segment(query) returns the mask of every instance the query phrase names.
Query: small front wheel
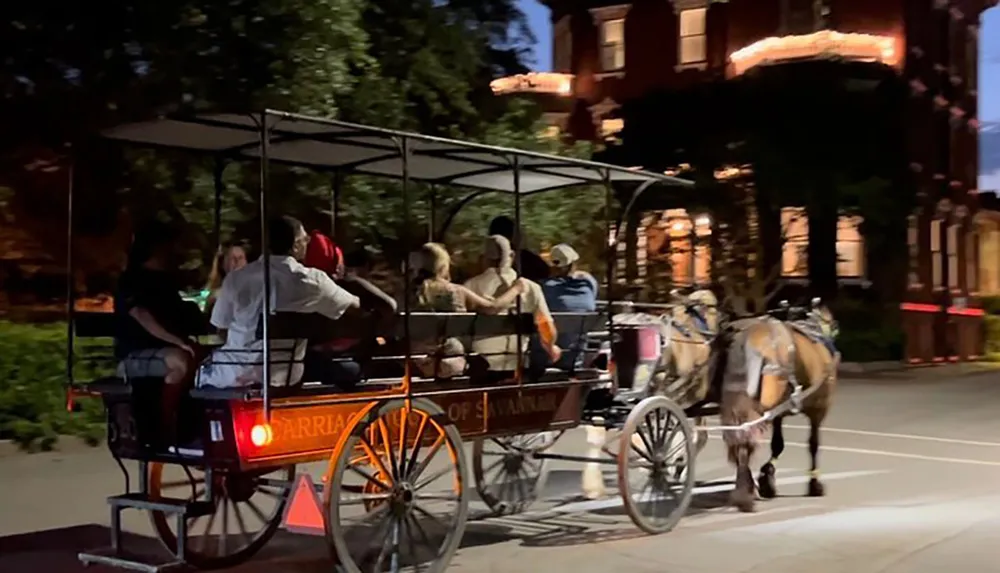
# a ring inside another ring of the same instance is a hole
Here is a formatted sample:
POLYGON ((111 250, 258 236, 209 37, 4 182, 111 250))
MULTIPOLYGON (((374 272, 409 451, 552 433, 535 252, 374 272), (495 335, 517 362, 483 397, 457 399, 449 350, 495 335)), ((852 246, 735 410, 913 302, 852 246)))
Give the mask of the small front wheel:
POLYGON ((497 515, 508 515, 523 512, 541 496, 548 473, 546 460, 534 457, 551 447, 563 432, 542 432, 496 438, 476 440, 473 447, 473 469, 477 492, 485 504, 497 515))
POLYGON ((674 402, 663 396, 652 396, 643 400, 632 409, 621 432, 618 465, 619 488, 625 509, 636 526, 650 534, 664 533, 673 529, 684 515, 693 497, 696 448, 692 427, 682 409, 674 402))

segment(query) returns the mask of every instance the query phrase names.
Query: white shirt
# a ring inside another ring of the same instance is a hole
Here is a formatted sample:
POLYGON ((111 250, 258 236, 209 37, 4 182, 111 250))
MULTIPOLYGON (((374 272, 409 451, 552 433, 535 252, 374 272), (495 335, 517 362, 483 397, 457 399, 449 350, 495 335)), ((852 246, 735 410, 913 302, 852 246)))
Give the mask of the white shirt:
MULTIPOLYGON (((219 387, 243 386, 260 381, 263 343, 257 339, 257 327, 264 308, 264 266, 263 257, 227 275, 219 291, 217 301, 212 311, 211 322, 215 327, 227 330, 227 341, 199 371, 198 384, 219 387), (250 350, 254 352, 233 352, 233 350, 250 350), (219 362, 233 362, 238 364, 219 364, 219 362)), ((271 301, 270 307, 273 312, 319 313, 333 320, 339 319, 349 308, 358 306, 359 299, 339 286, 325 273, 320 270, 306 267, 290 256, 270 256, 271 301)), ((301 359, 305 351, 305 340, 272 340, 272 385, 294 384, 302 377, 301 359), (290 360, 298 363, 288 369, 290 360)))
MULTIPOLYGON (((490 370, 501 371, 514 371, 517 367, 517 335, 509 335, 477 339, 472 346, 473 351, 484 356, 489 364, 490 370)), ((497 298, 507 291, 518 278, 516 271, 510 268, 503 269, 491 268, 467 281, 464 286, 474 293, 489 299, 497 298)), ((527 280, 529 287, 521 296, 521 313, 529 313, 537 315, 551 316, 540 285, 527 280)), ((522 350, 526 351, 530 336, 522 335, 522 350)), ((509 308, 516 309, 516 300, 509 308)))

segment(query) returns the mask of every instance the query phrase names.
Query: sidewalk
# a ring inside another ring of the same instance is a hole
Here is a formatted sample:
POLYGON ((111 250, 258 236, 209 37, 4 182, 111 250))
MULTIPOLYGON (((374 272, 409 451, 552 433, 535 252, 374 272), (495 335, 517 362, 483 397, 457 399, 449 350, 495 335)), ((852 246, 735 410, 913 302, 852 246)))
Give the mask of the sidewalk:
POLYGON ((922 365, 907 365, 899 364, 898 367, 881 369, 867 372, 850 369, 846 370, 842 367, 837 375, 841 378, 847 380, 891 380, 921 382, 944 380, 976 375, 994 373, 1000 375, 1000 363, 980 362, 959 362, 922 365))

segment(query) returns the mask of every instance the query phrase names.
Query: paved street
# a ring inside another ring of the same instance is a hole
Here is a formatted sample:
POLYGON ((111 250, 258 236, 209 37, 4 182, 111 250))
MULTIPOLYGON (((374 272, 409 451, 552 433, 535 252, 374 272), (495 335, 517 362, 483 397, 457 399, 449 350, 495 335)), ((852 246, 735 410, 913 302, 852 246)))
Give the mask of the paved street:
MULTIPOLYGON (((795 417, 786 424, 789 446, 779 468, 779 499, 759 502, 757 514, 742 514, 723 506, 726 485, 701 486, 689 516, 670 534, 652 537, 639 534, 624 515, 614 489, 613 467, 608 473, 609 498, 595 502, 569 500, 580 488, 579 466, 554 464, 546 493, 548 501, 517 517, 472 520, 450 571, 506 573, 547 570, 604 573, 610 571, 692 573, 836 573, 887 573, 957 571, 980 573, 1000 571, 1000 373, 986 373, 949 380, 925 374, 915 381, 897 373, 873 380, 844 380, 823 438, 822 465, 827 497, 803 498, 808 461, 804 420, 795 417)), ((108 514, 103 497, 121 492, 121 474, 106 452, 101 449, 0 458, 0 571, 6 573, 77 573, 76 551, 106 545, 108 514)), ((332 571, 323 539, 280 533, 253 562, 233 570, 242 573, 332 571)), ((713 438, 699 461, 698 480, 714 484, 731 476, 719 440, 713 438)), ((583 455, 586 449, 582 432, 577 431, 563 438, 556 451, 583 455)), ((124 519, 128 529, 141 537, 153 535, 146 518, 134 513, 124 519)), ((141 549, 158 547, 155 541, 139 539, 141 549)), ((482 514, 483 506, 476 502, 472 514, 482 514)))

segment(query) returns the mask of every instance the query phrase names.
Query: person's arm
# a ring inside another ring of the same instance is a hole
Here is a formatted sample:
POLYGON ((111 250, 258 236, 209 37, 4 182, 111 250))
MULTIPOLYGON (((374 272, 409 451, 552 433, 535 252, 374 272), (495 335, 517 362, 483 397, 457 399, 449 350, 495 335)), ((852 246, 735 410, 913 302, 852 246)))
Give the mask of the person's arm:
POLYGON ((361 306, 375 313, 383 315, 394 315, 397 311, 397 303, 383 291, 369 281, 355 275, 350 275, 343 278, 339 283, 345 290, 359 298, 361 306))
POLYGON ((508 290, 495 299, 491 300, 481 296, 464 286, 460 285, 456 285, 457 291, 465 298, 466 308, 487 314, 498 313, 508 309, 515 301, 518 295, 522 294, 526 289, 524 279, 518 279, 508 290))
POLYGON ((193 356, 195 353, 189 342, 171 333, 163 327, 149 311, 140 306, 134 306, 129 311, 129 315, 134 319, 151 335, 161 340, 184 350, 193 356))
POLYGON ((562 353, 556 342, 558 334, 555 323, 540 285, 530 281, 527 285, 531 305, 534 309, 533 315, 540 342, 554 363, 558 361, 562 353))
POLYGON ((361 302, 359 298, 334 282, 329 276, 321 271, 314 270, 312 285, 315 289, 311 298, 313 302, 309 310, 323 315, 332 320, 339 320, 348 310, 361 309, 361 302))
POLYGON ((225 341, 228 331, 234 319, 235 311, 235 298, 234 288, 232 280, 233 274, 229 274, 224 280, 223 283, 215 294, 215 298, 210 315, 210 324, 216 328, 219 336, 225 341))

